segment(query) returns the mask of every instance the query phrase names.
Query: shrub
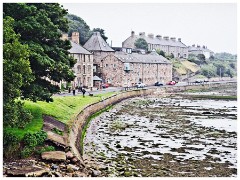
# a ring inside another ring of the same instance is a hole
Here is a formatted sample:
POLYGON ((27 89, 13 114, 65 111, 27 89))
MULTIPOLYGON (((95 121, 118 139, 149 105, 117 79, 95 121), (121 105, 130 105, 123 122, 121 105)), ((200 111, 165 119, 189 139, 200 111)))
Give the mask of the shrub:
POLYGON ((31 147, 24 147, 24 148, 21 152, 21 158, 26 158, 30 156, 33 152, 33 148, 31 147))
POLYGON ((11 133, 4 131, 3 134, 3 157, 8 159, 9 158, 13 158, 19 155, 20 141, 20 139, 15 135, 11 133))
POLYGON ((23 139, 24 145, 28 147, 34 147, 38 145, 42 145, 45 140, 47 137, 47 136, 46 132, 42 131, 40 131, 33 134, 31 133, 26 133, 23 139))
POLYGON ((55 147, 53 146, 44 146, 46 147, 42 147, 41 149, 36 151, 37 154, 42 154, 40 153, 51 151, 55 151, 55 147))

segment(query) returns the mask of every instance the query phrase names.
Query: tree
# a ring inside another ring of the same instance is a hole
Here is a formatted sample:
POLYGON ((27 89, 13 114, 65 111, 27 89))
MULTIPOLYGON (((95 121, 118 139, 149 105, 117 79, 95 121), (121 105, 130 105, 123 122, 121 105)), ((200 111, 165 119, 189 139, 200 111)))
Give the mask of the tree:
POLYGON ((198 54, 197 57, 200 61, 201 60, 205 61, 205 59, 206 59, 204 54, 198 54))
POLYGON ((3 126, 12 126, 24 127, 25 124, 31 120, 31 115, 27 111, 23 109, 23 104, 16 100, 21 94, 20 88, 25 84, 28 84, 32 82, 34 78, 31 74, 32 72, 30 68, 29 55, 29 50, 27 45, 24 45, 19 42, 20 35, 15 33, 13 29, 14 20, 10 17, 6 16, 3 20, 3 126))
POLYGON ((214 56, 212 54, 209 58, 210 60, 214 60, 214 56))
POLYGON ((136 48, 143 49, 147 51, 148 49, 148 45, 145 39, 141 38, 140 38, 136 40, 134 44, 136 47, 136 48))
POLYGON ((21 88, 23 98, 28 98, 34 101, 39 100, 48 100, 53 93, 59 92, 60 88, 57 86, 50 83, 49 79, 59 83, 61 80, 70 81, 75 77, 71 68, 75 64, 75 60, 70 56, 68 51, 71 47, 70 42, 61 40, 61 32, 68 32, 68 21, 64 16, 68 13, 59 4, 55 3, 5 3, 3 6, 4 17, 11 16, 14 20, 15 18, 14 27, 15 32, 21 35, 20 39, 21 43, 28 45, 30 53, 29 54, 30 65, 34 79, 30 84, 24 82, 21 88))
POLYGON ((200 71, 202 75, 203 75, 209 78, 214 77, 217 75, 216 72, 216 67, 212 65, 205 65, 203 66, 202 66, 200 71))
POLYGON ((69 23, 68 25, 69 25, 68 35, 71 36, 72 32, 79 32, 80 38, 79 36, 79 41, 81 45, 84 45, 87 40, 89 39, 92 34, 92 30, 91 32, 90 28, 85 21, 81 18, 75 15, 71 14, 67 14, 65 17, 68 19, 69 23))
POLYGON ((156 52, 160 55, 164 57, 166 57, 165 52, 159 49, 157 49, 156 52))
POLYGON ((104 31, 106 30, 99 28, 93 28, 93 30, 91 31, 96 32, 100 32, 102 38, 106 41, 107 41, 108 37, 106 36, 104 31))

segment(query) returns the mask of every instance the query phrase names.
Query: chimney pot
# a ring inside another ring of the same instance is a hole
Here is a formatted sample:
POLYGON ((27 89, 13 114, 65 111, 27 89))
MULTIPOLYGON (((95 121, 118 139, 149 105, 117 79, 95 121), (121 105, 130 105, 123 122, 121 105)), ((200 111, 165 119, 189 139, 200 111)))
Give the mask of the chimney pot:
POLYGON ((163 37, 165 40, 169 40, 169 36, 165 36, 163 37))
POLYGON ((178 38, 178 41, 181 42, 181 38, 178 38))
POLYGON ((145 36, 145 32, 140 32, 139 35, 141 36, 145 36))
POLYGON ((134 31, 131 31, 131 37, 134 37, 135 33, 134 31))

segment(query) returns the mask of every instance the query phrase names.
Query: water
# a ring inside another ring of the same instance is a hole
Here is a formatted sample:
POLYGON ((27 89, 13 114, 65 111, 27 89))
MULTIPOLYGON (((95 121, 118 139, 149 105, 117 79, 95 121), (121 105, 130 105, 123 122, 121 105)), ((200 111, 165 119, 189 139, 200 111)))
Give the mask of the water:
POLYGON ((124 176, 126 169, 133 174, 130 175, 149 176, 236 176, 237 162, 237 101, 209 100, 193 100, 180 97, 173 98, 149 98, 145 99, 137 98, 125 101, 117 105, 110 112, 106 112, 92 120, 86 134, 84 142, 84 158, 92 158, 100 165, 113 167, 113 171, 107 171, 105 176, 124 176), (125 168, 124 170, 116 168, 116 163, 125 168), (135 167, 129 169, 130 164, 135 167), (143 162, 140 166, 139 162, 143 162), (130 158, 131 162, 127 159, 130 158))

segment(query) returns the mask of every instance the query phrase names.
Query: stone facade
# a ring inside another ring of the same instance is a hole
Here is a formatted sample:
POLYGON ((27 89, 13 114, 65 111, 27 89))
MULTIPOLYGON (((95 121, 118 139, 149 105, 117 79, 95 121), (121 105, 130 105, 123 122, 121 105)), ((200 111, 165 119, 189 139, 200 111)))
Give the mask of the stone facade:
POLYGON ((145 32, 140 32, 139 35, 135 35, 135 33, 133 30, 130 37, 129 37, 122 43, 122 47, 135 49, 136 48, 134 44, 137 39, 142 38, 146 40, 148 44, 148 51, 156 50, 160 50, 164 51, 166 55, 174 55, 175 58, 188 58, 188 48, 185 44, 181 42, 181 38, 177 38, 179 39, 177 41, 175 37, 170 38, 167 36, 162 37, 161 35, 156 35, 156 37, 154 37, 154 34, 148 34, 148 36, 145 35, 145 32))
POLYGON ((202 46, 202 47, 198 45, 196 46, 195 47, 195 43, 194 45, 188 47, 188 50, 189 54, 193 54, 197 56, 199 54, 203 54, 207 60, 208 58, 209 60, 209 57, 214 55, 214 52, 208 49, 207 46, 202 46))
POLYGON ((101 66, 101 60, 105 57, 111 54, 114 54, 114 50, 107 44, 101 36, 99 32, 94 32, 93 34, 84 45, 83 47, 87 49, 89 51, 93 53, 93 75, 95 76, 101 77, 102 75, 101 69, 100 64, 101 66))
POLYGON ((72 83, 72 89, 74 89, 78 86, 86 87, 90 88, 93 87, 93 54, 91 53, 80 45, 79 42, 79 33, 77 32, 73 32, 72 35, 72 37, 68 37, 68 35, 67 34, 63 34, 62 37, 62 39, 69 39, 71 43, 72 48, 69 51, 71 56, 75 59, 76 59, 76 63, 73 68, 74 74, 76 76, 74 80, 75 81, 70 82, 72 83))
POLYGON ((172 80, 172 64, 165 58, 156 54, 136 54, 138 53, 129 54, 122 52, 115 52, 115 55, 109 55, 102 60, 102 69, 103 75, 102 77, 104 81, 109 83, 113 86, 120 86, 124 87, 128 86, 132 86, 139 82, 142 82, 147 85, 152 85, 158 81, 165 83, 172 80))

